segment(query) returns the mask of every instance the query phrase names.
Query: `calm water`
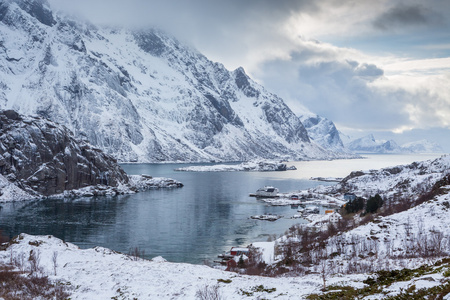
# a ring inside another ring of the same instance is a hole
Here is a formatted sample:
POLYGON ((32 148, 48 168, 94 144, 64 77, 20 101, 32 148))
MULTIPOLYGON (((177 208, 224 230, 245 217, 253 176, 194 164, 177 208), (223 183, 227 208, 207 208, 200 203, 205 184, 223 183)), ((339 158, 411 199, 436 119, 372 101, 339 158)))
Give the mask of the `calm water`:
POLYGON ((298 171, 276 172, 222 172, 204 173, 176 172, 172 169, 187 165, 171 164, 128 164, 122 166, 130 174, 149 174, 156 177, 170 177, 181 181, 185 185, 182 189, 162 190, 155 190, 125 196, 86 198, 71 200, 50 200, 5 204, 1 204, 0 217, 0 228, 5 236, 13 236, 23 232, 31 234, 44 235, 50 234, 84 248, 101 246, 127 253, 131 248, 138 247, 149 258, 160 255, 170 261, 178 262, 201 263, 206 259, 213 260, 217 254, 227 250, 232 246, 243 246, 256 241, 266 241, 270 235, 281 234, 294 224, 303 221, 289 218, 297 212, 289 207, 271 207, 247 195, 265 185, 277 186, 282 193, 313 187, 320 184, 333 184, 307 180, 311 177, 344 177, 354 170, 365 170, 374 169, 438 157, 438 155, 368 155, 366 159, 329 161, 297 162, 289 163, 297 167, 298 171), (249 219, 252 214, 280 214, 285 217, 275 222, 271 222, 249 219))

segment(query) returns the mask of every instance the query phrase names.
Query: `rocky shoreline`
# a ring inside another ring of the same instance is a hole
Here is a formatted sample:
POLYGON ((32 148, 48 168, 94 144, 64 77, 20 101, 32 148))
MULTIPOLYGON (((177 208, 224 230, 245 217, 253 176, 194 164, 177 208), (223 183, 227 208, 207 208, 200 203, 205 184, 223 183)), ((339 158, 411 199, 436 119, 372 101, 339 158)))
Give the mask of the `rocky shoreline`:
POLYGON ((0 111, 0 202, 20 201, 33 199, 96 196, 112 195, 132 193, 152 188, 171 187, 183 187, 181 183, 172 179, 162 178, 153 178, 147 175, 133 176, 128 176, 113 157, 94 147, 87 142, 75 138, 70 130, 66 127, 40 117, 23 116, 12 110, 0 111))

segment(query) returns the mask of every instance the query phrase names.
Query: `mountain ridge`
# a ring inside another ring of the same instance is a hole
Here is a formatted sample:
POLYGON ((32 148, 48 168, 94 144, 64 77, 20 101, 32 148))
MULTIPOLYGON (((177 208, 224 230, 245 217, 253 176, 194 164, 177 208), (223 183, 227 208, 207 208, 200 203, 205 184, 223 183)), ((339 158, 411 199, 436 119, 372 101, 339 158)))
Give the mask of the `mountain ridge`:
POLYGON ((399 145, 393 140, 376 140, 373 134, 369 134, 369 135, 353 140, 349 142, 345 145, 349 150, 358 153, 391 153, 395 154, 406 153, 444 153, 443 149, 437 144, 426 140, 422 140, 399 145))
POLYGON ((83 138, 122 161, 156 162, 163 161, 205 161, 216 160, 241 161, 255 158, 318 159, 341 158, 343 153, 329 151, 311 142, 304 126, 281 98, 267 91, 248 76, 242 67, 230 72, 221 64, 209 61, 205 56, 156 29, 137 30, 102 28, 77 21, 51 11, 46 1, 8 0, 0 10, 0 28, 3 36, 0 54, 0 70, 5 76, 0 82, 0 108, 16 110, 24 114, 42 116, 67 126, 78 137, 83 138))

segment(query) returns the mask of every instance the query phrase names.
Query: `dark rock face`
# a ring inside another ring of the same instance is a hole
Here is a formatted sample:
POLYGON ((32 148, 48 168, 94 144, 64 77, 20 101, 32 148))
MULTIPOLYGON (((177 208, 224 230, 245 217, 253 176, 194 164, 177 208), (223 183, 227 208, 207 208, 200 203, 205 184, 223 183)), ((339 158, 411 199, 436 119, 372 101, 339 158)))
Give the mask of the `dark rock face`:
POLYGON ((49 26, 53 26, 56 22, 53 17, 53 15, 51 11, 47 8, 46 9, 47 1, 43 0, 22 0, 17 2, 20 7, 25 11, 35 18, 40 22, 45 25, 49 26))
POLYGON ((16 111, 9 110, 0 112, 0 173, 25 190, 32 193, 47 196, 61 193, 65 191, 95 185, 115 186, 128 183, 128 177, 112 157, 86 143, 75 139, 70 131, 65 127, 44 119, 20 116, 16 111))

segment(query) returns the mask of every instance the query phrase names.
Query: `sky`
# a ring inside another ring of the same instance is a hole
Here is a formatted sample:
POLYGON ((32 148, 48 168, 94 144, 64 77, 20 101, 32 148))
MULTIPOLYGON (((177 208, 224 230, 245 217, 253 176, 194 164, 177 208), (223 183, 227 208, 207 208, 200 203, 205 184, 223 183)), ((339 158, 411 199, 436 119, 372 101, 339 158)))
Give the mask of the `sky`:
POLYGON ((242 66, 251 77, 270 91, 282 97, 295 113, 302 114, 309 111, 332 120, 341 131, 355 139, 373 133, 376 139, 395 139, 399 144, 424 139, 440 143, 446 152, 450 152, 450 28, 450 0, 276 0, 229 0, 225 1, 209 0, 183 0, 166 1, 144 0, 49 0, 52 4, 60 8, 81 13, 94 23, 99 24, 137 26, 156 26, 175 36, 180 40, 193 46, 212 60, 223 63, 229 70, 242 66))

